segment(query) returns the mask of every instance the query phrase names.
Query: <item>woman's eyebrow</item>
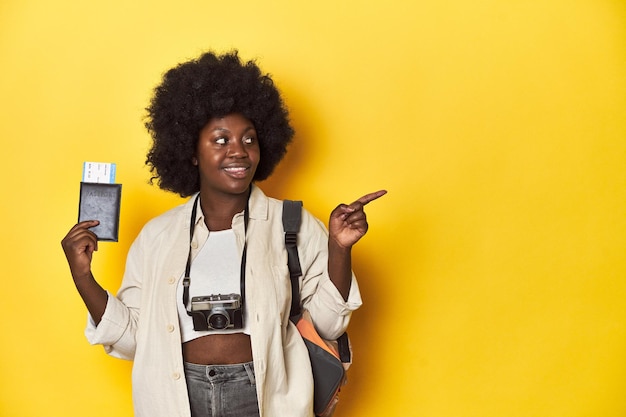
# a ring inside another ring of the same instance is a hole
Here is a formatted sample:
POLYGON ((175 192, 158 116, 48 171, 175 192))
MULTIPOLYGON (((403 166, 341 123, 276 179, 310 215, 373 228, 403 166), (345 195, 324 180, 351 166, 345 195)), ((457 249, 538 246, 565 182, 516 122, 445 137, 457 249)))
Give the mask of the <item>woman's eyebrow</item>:
MULTIPOLYGON (((212 129, 212 131, 225 132, 232 132, 226 127, 219 127, 219 126, 212 129)), ((249 125, 251 126, 246 127, 243 132, 246 133, 252 130, 253 131, 255 131, 255 127, 253 125, 249 125)))

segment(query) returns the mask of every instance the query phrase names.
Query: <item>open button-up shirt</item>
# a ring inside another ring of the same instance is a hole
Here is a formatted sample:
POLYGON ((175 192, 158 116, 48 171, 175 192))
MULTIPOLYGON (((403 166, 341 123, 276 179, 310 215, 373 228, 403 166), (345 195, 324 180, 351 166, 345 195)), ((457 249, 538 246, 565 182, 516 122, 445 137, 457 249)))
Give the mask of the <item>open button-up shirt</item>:
MULTIPOLYGON (((90 343, 103 345, 107 353, 113 356, 134 361, 132 378, 135 415, 139 417, 191 417, 184 373, 176 298, 177 283, 182 279, 189 251, 189 226, 194 197, 187 202, 147 222, 129 250, 124 277, 117 296, 110 295, 104 315, 97 328, 90 319, 85 333, 90 343)), ((291 288, 282 222, 282 202, 268 197, 257 187, 253 186, 249 204, 248 240, 245 288, 260 415, 267 417, 312 417, 313 383, 307 350, 295 326, 290 322, 291 288)), ((320 335, 328 339, 335 339, 345 331, 352 312, 362 304, 356 280, 353 275, 348 301, 344 301, 328 275, 328 234, 322 222, 303 209, 301 226, 298 238, 298 249, 303 275, 300 282, 302 306, 309 311, 320 335)), ((245 238, 242 212, 233 217, 232 226, 241 253, 245 238)), ((195 235, 193 241, 207 238, 195 235)))

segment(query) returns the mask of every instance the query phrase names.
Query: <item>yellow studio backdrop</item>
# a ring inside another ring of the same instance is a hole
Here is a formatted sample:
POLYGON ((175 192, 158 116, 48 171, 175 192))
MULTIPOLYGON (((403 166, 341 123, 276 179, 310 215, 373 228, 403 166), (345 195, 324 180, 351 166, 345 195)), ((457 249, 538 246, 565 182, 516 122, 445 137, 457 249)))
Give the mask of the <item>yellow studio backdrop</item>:
POLYGON ((144 109, 164 70, 205 50, 238 48, 245 59, 256 58, 284 92, 297 132, 296 141, 272 178, 261 185, 273 197, 303 199, 307 208, 324 220, 335 205, 385 187, 390 194, 367 206, 371 232, 354 248, 354 265, 366 304, 354 314, 350 329, 356 356, 336 416, 502 417, 626 416, 626 337, 626 4, 621 0, 468 0, 375 2, 371 1, 150 1, 4 0, 0 5, 0 82, 3 198, 0 211, 2 250, 0 415, 10 417, 57 416, 131 416, 130 363, 108 357, 100 347, 90 347, 82 334, 87 312, 75 290, 59 242, 76 220, 82 161, 116 162, 123 189, 120 242, 101 244, 93 265, 98 280, 112 292, 119 286, 129 245, 145 221, 182 201, 149 185, 144 161, 150 140, 143 126, 144 109))

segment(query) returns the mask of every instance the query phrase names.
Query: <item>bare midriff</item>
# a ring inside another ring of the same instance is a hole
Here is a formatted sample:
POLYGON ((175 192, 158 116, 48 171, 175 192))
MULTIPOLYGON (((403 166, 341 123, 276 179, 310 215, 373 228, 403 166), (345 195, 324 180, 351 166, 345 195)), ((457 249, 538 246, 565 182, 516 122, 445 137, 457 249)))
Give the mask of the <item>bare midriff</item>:
POLYGON ((185 362, 203 365, 218 365, 244 363, 252 361, 252 351, 251 347, 250 336, 243 333, 237 333, 233 334, 218 334, 205 336, 183 343, 183 358, 185 362))

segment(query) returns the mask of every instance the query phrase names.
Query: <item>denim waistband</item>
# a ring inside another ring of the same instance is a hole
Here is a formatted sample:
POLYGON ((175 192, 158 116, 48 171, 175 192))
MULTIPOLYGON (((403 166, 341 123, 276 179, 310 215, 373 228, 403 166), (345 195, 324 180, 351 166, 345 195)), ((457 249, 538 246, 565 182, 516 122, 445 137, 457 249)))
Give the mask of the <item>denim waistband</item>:
POLYGON ((193 375, 197 378, 201 378, 214 383, 231 380, 235 380, 243 377, 247 377, 251 384, 255 385, 255 378, 253 362, 249 362, 236 364, 210 365, 204 365, 184 362, 185 373, 189 376, 193 375))

